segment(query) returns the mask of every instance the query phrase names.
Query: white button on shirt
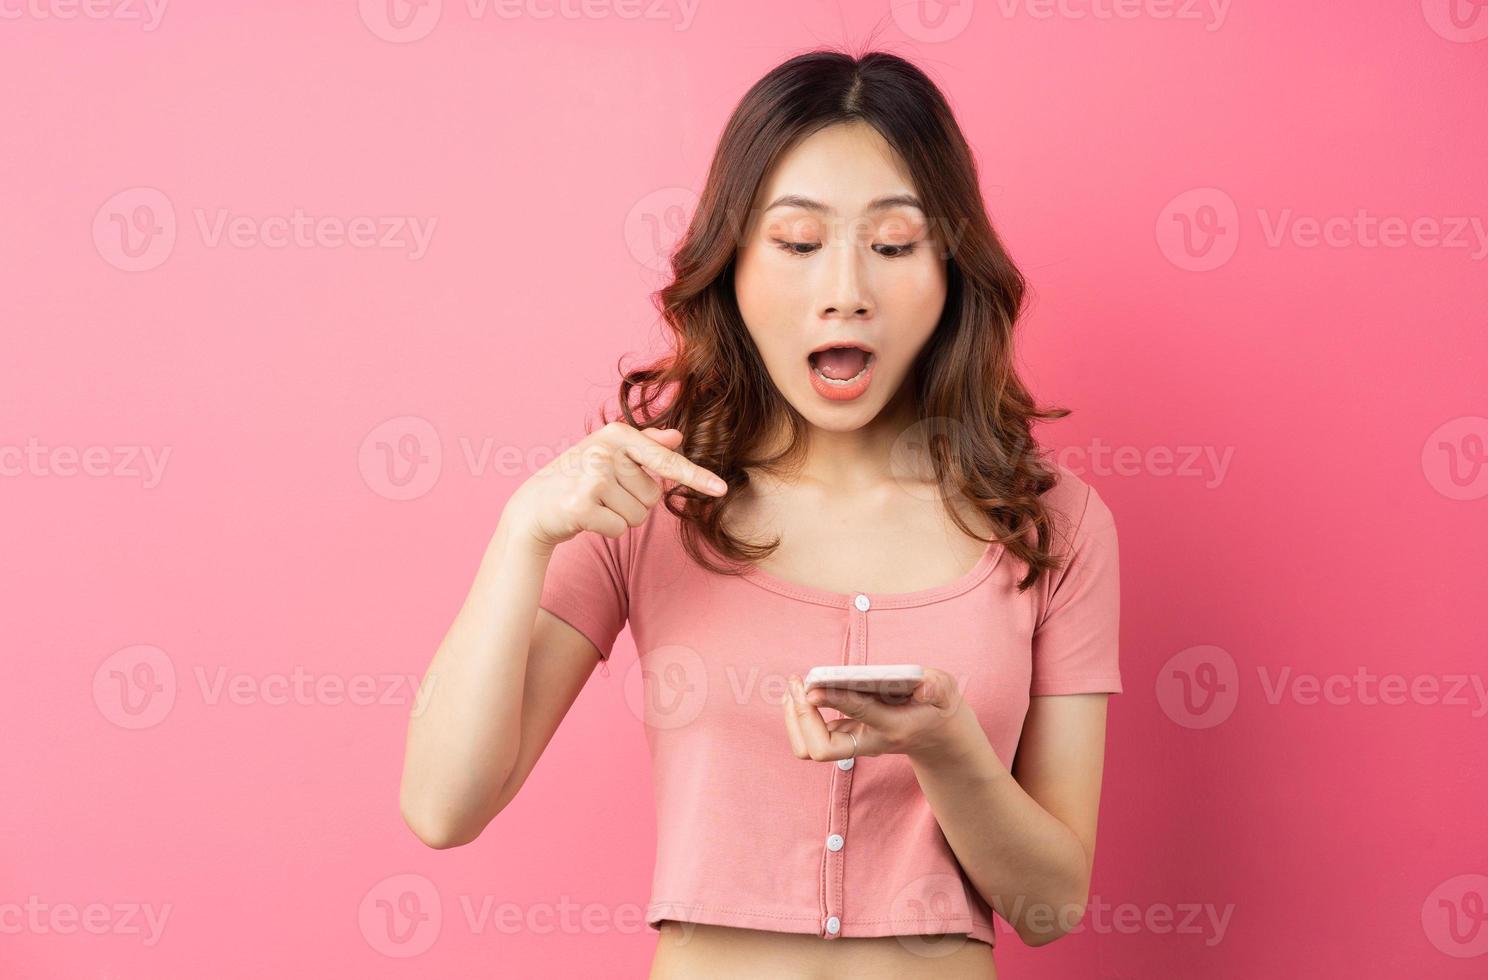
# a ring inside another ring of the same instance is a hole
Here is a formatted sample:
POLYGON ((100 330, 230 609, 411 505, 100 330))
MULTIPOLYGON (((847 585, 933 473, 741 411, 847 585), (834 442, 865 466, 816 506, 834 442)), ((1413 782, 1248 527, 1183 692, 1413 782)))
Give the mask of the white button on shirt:
POLYGON ((837 765, 840 770, 850 770, 854 767, 855 759, 853 758, 847 758, 845 759, 837 760, 837 765))
POLYGON ((861 611, 867 611, 870 606, 870 599, 864 594, 857 594, 854 599, 854 604, 857 609, 861 611))
POLYGON ((839 917, 835 916, 831 916, 827 918, 825 925, 828 932, 835 935, 840 931, 841 925, 839 917))
POLYGON ((832 834, 827 839, 827 847, 832 851, 837 851, 841 850, 845 842, 844 838, 839 834, 832 834))

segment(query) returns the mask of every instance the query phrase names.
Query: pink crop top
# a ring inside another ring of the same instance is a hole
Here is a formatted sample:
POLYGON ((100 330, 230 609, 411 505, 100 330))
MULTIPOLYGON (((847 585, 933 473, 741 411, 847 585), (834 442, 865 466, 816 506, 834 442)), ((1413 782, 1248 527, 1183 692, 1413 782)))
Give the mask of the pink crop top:
POLYGON ((966 879, 904 755, 893 754, 832 762, 803 761, 793 755, 782 715, 787 676, 820 664, 915 663, 939 667, 955 676, 1001 760, 1011 767, 1031 696, 1122 691, 1118 666, 1118 551, 1113 515, 1094 490, 1062 466, 1058 483, 1044 497, 1055 515, 1054 548, 1070 561, 1020 595, 1015 586, 1025 568, 996 543, 956 582, 908 593, 836 593, 794 584, 752 567, 741 578, 708 572, 690 560, 680 540, 680 520, 659 503, 644 522, 615 540, 588 530, 555 548, 539 604, 589 637, 605 661, 628 619, 635 643, 646 734, 652 761, 658 837, 647 925, 671 919, 836 938, 957 933, 994 945, 993 911, 966 879))

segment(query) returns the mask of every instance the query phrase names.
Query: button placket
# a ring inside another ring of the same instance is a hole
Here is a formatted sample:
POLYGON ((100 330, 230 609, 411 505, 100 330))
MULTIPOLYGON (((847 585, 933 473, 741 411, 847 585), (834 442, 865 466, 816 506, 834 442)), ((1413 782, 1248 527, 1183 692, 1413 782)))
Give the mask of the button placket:
MULTIPOLYGON (((841 936, 841 918, 843 910, 843 883, 852 777, 856 759, 838 760, 831 779, 828 833, 824 842, 823 859, 823 917, 820 934, 825 940, 841 936)), ((843 663, 850 665, 867 663, 867 614, 872 602, 865 593, 854 594, 847 611, 848 619, 843 663)))

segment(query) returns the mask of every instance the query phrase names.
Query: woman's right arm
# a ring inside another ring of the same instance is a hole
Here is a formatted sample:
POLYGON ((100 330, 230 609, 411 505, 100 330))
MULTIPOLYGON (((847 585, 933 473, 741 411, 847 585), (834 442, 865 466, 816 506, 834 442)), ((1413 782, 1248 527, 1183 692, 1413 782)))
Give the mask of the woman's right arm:
POLYGON ((473 841, 510 798, 501 791, 515 771, 523 721, 553 713, 555 728, 599 659, 582 633, 577 643, 546 624, 540 632, 534 620, 551 550, 545 549, 508 519, 512 511, 504 511, 462 606, 428 667, 408 730, 399 805, 405 822, 426 845, 442 849, 473 841), (527 704, 528 668, 535 661, 544 677, 535 677, 550 701, 563 700, 563 704, 527 704))
POLYGON ((538 607, 549 560, 556 545, 585 529, 616 538, 641 523, 663 495, 660 483, 637 465, 710 494, 722 493, 708 482, 716 476, 671 450, 682 438, 677 430, 637 430, 615 421, 587 437, 530 478, 508 501, 463 604, 429 666, 409 723, 399 805, 405 822, 423 842, 438 849, 472 842, 519 790, 598 661, 598 650, 580 631, 538 607))

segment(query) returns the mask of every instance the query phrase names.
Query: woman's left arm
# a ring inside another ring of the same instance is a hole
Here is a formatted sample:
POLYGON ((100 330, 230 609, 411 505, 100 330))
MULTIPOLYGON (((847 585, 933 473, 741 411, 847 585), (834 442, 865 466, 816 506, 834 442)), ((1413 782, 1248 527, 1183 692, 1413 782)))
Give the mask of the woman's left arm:
POLYGON ((974 887, 1029 945, 1043 945, 1072 930, 1083 918, 1090 884, 1104 755, 1107 694, 1077 694, 1031 697, 1012 772, 1003 764, 950 674, 927 667, 927 676, 910 704, 890 705, 870 695, 822 687, 806 693, 792 677, 793 709, 787 711, 788 727, 799 758, 830 759, 849 756, 852 745, 844 730, 852 729, 860 736, 860 756, 899 752, 907 757, 947 841, 974 887), (825 723, 818 707, 832 707, 846 716, 825 723))
POLYGON ((1074 694, 1031 698, 1012 772, 1000 760, 963 700, 959 709, 972 723, 958 727, 962 734, 922 752, 906 752, 922 789, 952 850, 978 892, 1032 946, 1044 945, 1072 930, 1082 919, 1089 894, 1104 757, 1108 694, 1074 694))

